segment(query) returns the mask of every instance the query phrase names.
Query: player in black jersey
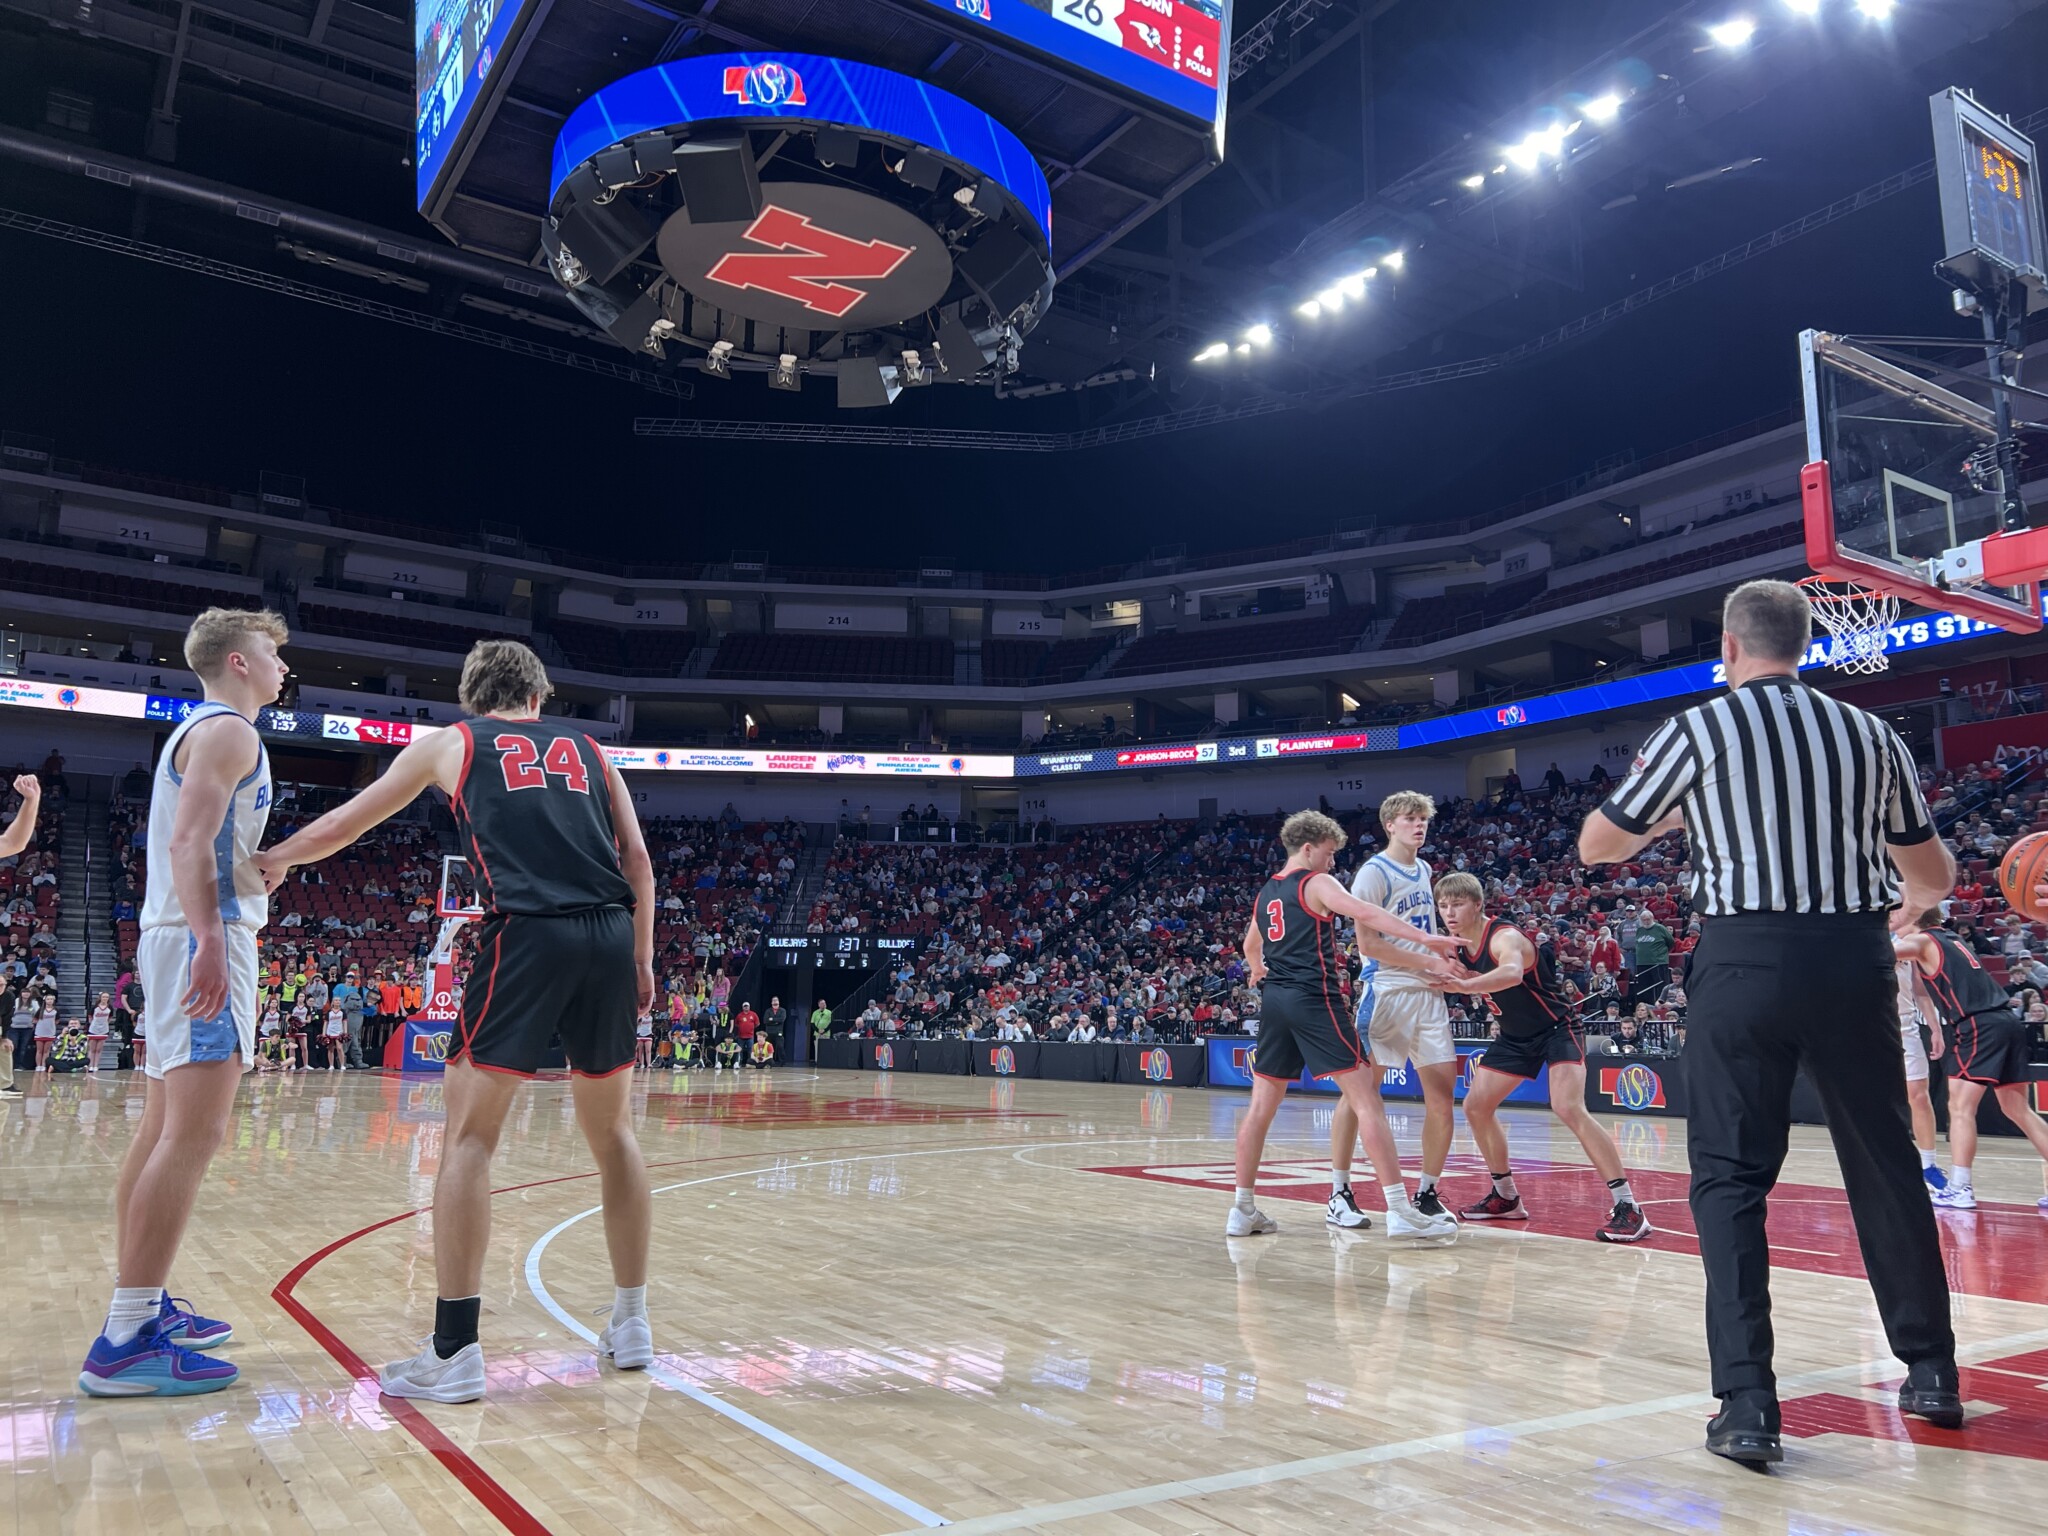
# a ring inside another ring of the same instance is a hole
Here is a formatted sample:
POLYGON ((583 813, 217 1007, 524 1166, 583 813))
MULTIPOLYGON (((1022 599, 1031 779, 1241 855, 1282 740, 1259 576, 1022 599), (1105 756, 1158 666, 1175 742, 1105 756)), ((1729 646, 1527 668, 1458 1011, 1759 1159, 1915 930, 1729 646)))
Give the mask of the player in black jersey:
POLYGON ((483 1395, 485 1375, 478 1335, 481 1280, 489 1233, 489 1163, 512 1100, 558 1034, 569 1061, 576 1115, 600 1168, 606 1237, 618 1290, 598 1348, 622 1368, 644 1368, 653 1358, 644 1294, 652 1212, 648 1180, 629 1117, 636 1021, 653 999, 653 871, 625 783, 598 746, 569 719, 542 719, 539 709, 553 690, 538 656, 517 641, 479 641, 465 662, 458 694, 471 718, 411 742, 374 785, 258 858, 271 890, 292 866, 326 859, 404 808, 430 786, 448 794, 486 909, 445 1073, 446 1131, 433 1202, 438 1302, 433 1338, 416 1358, 383 1369, 386 1394, 460 1403, 483 1395))
POLYGON ((2027 1034, 2005 991, 1983 968, 1971 950, 1940 925, 1943 919, 1939 908, 1923 912, 1911 932, 1893 937, 1895 954, 1915 964, 1922 988, 1935 1007, 1947 1036, 1949 1138, 1953 1165, 1945 1187, 1932 1195, 1935 1206, 1950 1209, 1976 1209, 1972 1169, 1977 1141, 1977 1107, 1987 1087, 1995 1093, 2000 1110, 2048 1160, 2048 1126, 2029 1104, 2027 1034))
POLYGON ((1328 871, 1346 835, 1332 818, 1309 810, 1287 817, 1280 834, 1288 861, 1260 890, 1243 943, 1251 983, 1262 987, 1251 1106, 1237 1133, 1235 1200, 1226 1235, 1244 1237, 1277 1230, 1277 1224, 1255 1208, 1255 1181, 1268 1130, 1289 1086, 1305 1070, 1336 1082, 1358 1119, 1360 1134, 1387 1202, 1389 1235, 1439 1237, 1456 1235, 1455 1219, 1426 1217, 1413 1206, 1400 1173, 1397 1153, 1379 1095, 1379 1074, 1359 1036, 1344 986, 1349 976, 1333 919, 1340 914, 1369 929, 1444 953, 1456 947, 1447 937, 1419 932, 1383 908, 1354 898, 1328 871))
POLYGON ((1476 876, 1461 872, 1443 876, 1435 885, 1437 912, 1460 944, 1458 958, 1468 975, 1445 983, 1445 990, 1483 995, 1501 1030, 1482 1056, 1464 1100, 1466 1119, 1494 1182, 1485 1198, 1459 1212, 1467 1220, 1528 1220, 1528 1212, 1513 1179, 1506 1137, 1498 1121, 1498 1107, 1519 1082, 1533 1080, 1546 1065, 1552 1110, 1572 1132, 1607 1185, 1613 1202, 1610 1216, 1595 1234, 1600 1241, 1631 1244, 1649 1235, 1652 1229, 1634 1197, 1614 1140, 1584 1106, 1585 1056, 1582 1037, 1549 960, 1540 956, 1526 936, 1504 920, 1485 916, 1483 885, 1476 876))

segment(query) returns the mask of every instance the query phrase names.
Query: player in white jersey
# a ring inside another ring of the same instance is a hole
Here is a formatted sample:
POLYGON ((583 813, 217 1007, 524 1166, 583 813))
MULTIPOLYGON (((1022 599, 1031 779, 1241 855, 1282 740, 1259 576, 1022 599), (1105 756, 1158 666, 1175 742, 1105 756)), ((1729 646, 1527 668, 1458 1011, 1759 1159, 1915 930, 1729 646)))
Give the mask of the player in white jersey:
MULTIPOLYGON (((1436 1191, 1452 1140, 1457 1057, 1440 983, 1454 973, 1451 964, 1422 945, 1362 932, 1356 936, 1362 967, 1358 982, 1356 1033, 1370 1041, 1374 1064, 1383 1069, 1414 1063, 1424 1095, 1422 1171, 1413 1200, 1424 1216, 1454 1219, 1436 1191)), ((1353 878, 1351 893, 1427 934, 1442 934, 1435 907, 1431 867, 1419 856, 1436 809, 1430 795, 1404 790, 1386 797, 1379 811, 1388 846, 1367 859, 1353 878)), ((1367 1224, 1350 1192, 1349 1169, 1358 1127, 1347 1105, 1339 1104, 1332 1124, 1332 1189, 1326 1219, 1332 1226, 1353 1227, 1367 1224)))
POLYGON ((265 886, 254 861, 272 801, 267 755, 253 723, 261 709, 279 698, 288 670, 277 654, 288 633, 277 614, 214 608, 197 617, 185 638, 185 660, 204 685, 205 697, 168 736, 155 769, 147 837, 147 873, 137 965, 150 1022, 145 1108, 115 1186, 117 1283, 108 1317, 79 1374, 80 1389, 95 1396, 186 1395, 219 1390, 238 1379, 236 1367, 198 1351, 230 1341, 231 1325, 198 1316, 164 1288, 208 1164, 223 1140, 240 1075, 253 1064, 257 1010, 257 935, 268 913, 265 886))
POLYGON ((1913 1135, 1923 1165, 1923 1177, 1931 1196, 1941 1193, 1948 1184, 1936 1157, 1936 1123, 1929 1090, 1930 1062, 1943 1054, 1944 1043, 1939 1010, 1932 1006, 1920 1007, 1919 969, 1909 957, 1898 962, 1898 1009, 1913 1135), (1922 1021, 1928 1026, 1931 1046, 1921 1037, 1922 1021))

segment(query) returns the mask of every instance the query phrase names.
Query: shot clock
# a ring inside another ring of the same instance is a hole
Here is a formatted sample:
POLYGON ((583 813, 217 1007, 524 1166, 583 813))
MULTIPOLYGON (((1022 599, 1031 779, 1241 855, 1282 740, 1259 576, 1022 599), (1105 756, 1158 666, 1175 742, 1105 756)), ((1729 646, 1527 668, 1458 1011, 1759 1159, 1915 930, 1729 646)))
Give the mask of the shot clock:
POLYGON ((1946 257, 1937 267, 1944 278, 1980 297, 1998 300, 2017 283, 2027 291, 2027 300, 2012 305, 2019 314, 2048 302, 2048 273, 2043 269, 2044 234, 2039 167, 2033 142, 1959 89, 1951 88, 1931 97, 1946 257))

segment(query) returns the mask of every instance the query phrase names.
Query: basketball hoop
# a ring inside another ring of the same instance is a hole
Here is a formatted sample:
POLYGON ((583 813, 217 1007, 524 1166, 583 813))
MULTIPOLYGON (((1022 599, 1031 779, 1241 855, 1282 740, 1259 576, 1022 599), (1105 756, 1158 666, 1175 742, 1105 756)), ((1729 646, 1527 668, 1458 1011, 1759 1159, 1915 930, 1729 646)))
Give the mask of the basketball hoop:
POLYGON ((1895 594, 1862 586, 1855 582, 1829 579, 1816 574, 1796 583, 1807 597, 1814 614, 1831 639, 1825 664, 1851 674, 1873 674, 1889 668, 1884 638, 1898 617, 1899 599, 1895 594))

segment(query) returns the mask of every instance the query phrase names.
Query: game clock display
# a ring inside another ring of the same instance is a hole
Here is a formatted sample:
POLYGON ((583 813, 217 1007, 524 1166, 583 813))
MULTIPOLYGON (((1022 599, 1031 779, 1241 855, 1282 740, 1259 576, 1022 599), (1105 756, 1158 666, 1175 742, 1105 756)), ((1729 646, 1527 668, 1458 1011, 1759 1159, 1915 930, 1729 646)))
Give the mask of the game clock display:
POLYGON ((1219 148, 1228 65, 1229 13, 1225 0, 928 0, 995 30, 1059 63, 1135 93, 1183 115, 1215 126, 1219 148))

